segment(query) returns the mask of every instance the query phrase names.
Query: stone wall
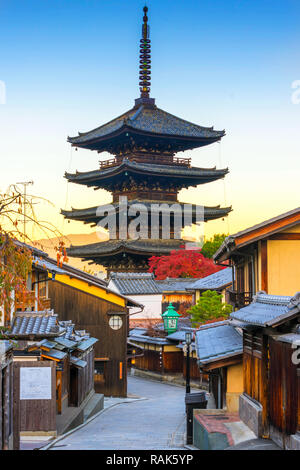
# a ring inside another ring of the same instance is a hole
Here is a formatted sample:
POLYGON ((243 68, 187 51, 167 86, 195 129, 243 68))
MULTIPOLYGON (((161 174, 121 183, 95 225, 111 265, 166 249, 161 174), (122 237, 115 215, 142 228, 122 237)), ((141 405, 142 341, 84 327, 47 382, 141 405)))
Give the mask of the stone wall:
POLYGON ((271 424, 270 427, 270 439, 271 439, 280 447, 287 450, 300 450, 300 433, 299 433, 292 435, 285 435, 271 424))
POLYGON ((245 394, 241 394, 239 398, 239 411, 240 419, 254 432, 257 437, 262 437, 262 405, 258 402, 252 399, 245 394))

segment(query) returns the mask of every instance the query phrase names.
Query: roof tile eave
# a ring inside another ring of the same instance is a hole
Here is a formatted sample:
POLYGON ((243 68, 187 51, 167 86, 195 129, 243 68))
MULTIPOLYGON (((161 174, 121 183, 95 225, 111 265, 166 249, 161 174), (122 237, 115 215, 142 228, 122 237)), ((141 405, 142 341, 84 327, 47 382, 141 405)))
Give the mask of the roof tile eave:
POLYGON ((73 145, 88 143, 94 140, 108 138, 116 131, 126 127, 151 134, 176 138, 177 137, 191 139, 214 139, 218 140, 225 136, 225 130, 214 130, 213 127, 205 127, 185 120, 167 112, 155 106, 149 108, 142 105, 138 108, 133 108, 108 122, 90 131, 83 133, 77 133, 80 135, 72 137, 68 136, 67 141, 73 145))
MULTIPOLYGON (((254 225, 229 236, 228 240, 230 239, 233 248, 229 250, 227 258, 229 257, 231 251, 234 251, 236 243, 236 241, 239 238, 256 231, 262 228, 270 226, 275 223, 290 217, 298 213, 299 213, 299 224, 300 222, 300 207, 291 210, 257 224, 254 225)), ((220 260, 224 259, 224 255, 226 250, 228 247, 228 242, 226 245, 226 239, 217 251, 213 256, 214 260, 220 259, 220 260)), ((258 235, 258 237, 253 237, 253 239, 249 239, 245 244, 253 243, 256 239, 263 238, 258 235)), ((270 232, 264 234, 264 238, 270 235, 270 232)), ((284 227, 282 227, 278 230, 284 230, 284 227)), ((296 220, 294 223, 298 223, 296 220)))

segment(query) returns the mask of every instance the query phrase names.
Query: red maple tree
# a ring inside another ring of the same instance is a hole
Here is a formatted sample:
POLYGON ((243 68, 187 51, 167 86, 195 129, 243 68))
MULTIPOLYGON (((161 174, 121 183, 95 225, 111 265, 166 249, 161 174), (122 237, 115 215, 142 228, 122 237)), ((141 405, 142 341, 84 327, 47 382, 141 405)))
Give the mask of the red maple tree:
POLYGON ((158 280, 162 280, 168 277, 175 278, 185 278, 189 277, 194 278, 202 278, 221 270, 225 268, 222 266, 218 266, 213 263, 212 259, 206 258, 201 254, 201 250, 189 250, 182 248, 178 250, 171 250, 170 255, 156 256, 152 256, 149 260, 149 272, 153 272, 158 280))

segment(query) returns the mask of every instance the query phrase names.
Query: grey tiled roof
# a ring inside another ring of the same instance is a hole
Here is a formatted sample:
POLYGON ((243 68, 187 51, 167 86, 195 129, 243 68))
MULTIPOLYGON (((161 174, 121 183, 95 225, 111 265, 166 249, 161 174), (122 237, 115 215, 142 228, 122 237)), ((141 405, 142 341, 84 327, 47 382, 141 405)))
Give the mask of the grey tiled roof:
POLYGON ((282 296, 268 295, 264 293, 258 293, 255 297, 252 303, 230 314, 231 318, 246 324, 251 324, 261 326, 272 326, 283 322, 300 313, 300 293, 296 294, 294 297, 286 296, 282 296))
POLYGON ((96 181, 104 179, 107 181, 109 177, 113 177, 114 175, 119 179, 121 173, 126 171, 130 173, 142 172, 146 174, 164 178, 169 176, 179 179, 184 178, 192 184, 199 184, 202 182, 214 181, 224 177, 228 172, 228 168, 223 169, 209 168, 191 167, 180 165, 166 165, 153 163, 148 163, 132 161, 124 158, 120 165, 108 167, 100 170, 94 170, 86 172, 65 173, 65 177, 69 180, 78 183, 89 184, 89 180, 93 186, 96 181))
POLYGON ((185 241, 176 239, 164 240, 159 239, 155 240, 151 239, 125 240, 115 240, 111 240, 87 245, 77 246, 70 246, 67 250, 68 256, 81 257, 89 256, 93 257, 106 256, 107 254, 123 252, 128 248, 132 252, 139 252, 148 253, 150 257, 154 253, 159 253, 163 254, 168 253, 172 250, 181 248, 185 241))
POLYGON ((226 268, 219 271, 196 281, 190 286, 190 289, 218 289, 222 287, 226 286, 232 283, 232 268, 226 268))
POLYGON ((67 355, 67 353, 56 349, 51 349, 51 350, 44 353, 46 355, 52 358, 60 360, 64 359, 67 355))
MULTIPOLYGON (((227 237, 219 248, 213 256, 213 259, 218 260, 224 253, 229 252, 234 250, 235 243, 235 239, 239 237, 255 231, 261 228, 266 227, 274 223, 285 219, 291 216, 295 216, 300 214, 300 206, 294 209, 267 220, 238 232, 227 237)), ((289 227, 299 223, 299 220, 295 219, 292 225, 289 220, 287 223, 289 227)), ((273 233, 284 230, 282 226, 278 229, 271 232, 273 233)), ((249 238, 249 243, 251 243, 253 239, 249 238)), ((268 232, 266 230, 265 236, 268 236, 268 232)), ((263 236, 259 238, 264 238, 263 236)))
POLYGON ((116 273, 112 272, 110 275, 110 280, 112 280, 118 291, 124 295, 153 294, 160 294, 160 290, 155 281, 153 273, 116 273))
MULTIPOLYGON (((97 214, 97 210, 99 206, 89 208, 66 210, 61 210, 61 214, 65 217, 69 219, 79 220, 83 221, 87 221, 91 223, 95 223, 101 218, 97 214)), ((212 207, 204 206, 204 221, 211 220, 225 216, 231 211, 231 207, 225 207, 223 208, 219 206, 212 207)), ((175 203, 170 204, 170 200, 142 200, 136 199, 128 201, 128 210, 133 205, 142 204, 142 208, 145 208, 145 211, 150 211, 153 204, 167 204, 166 208, 175 203)), ((192 204, 192 216, 196 218, 197 212, 197 206, 194 204, 192 204)), ((119 211, 119 203, 114 203, 114 202, 110 204, 114 207, 117 214, 119 211)), ((184 205, 187 203, 181 202, 174 202, 180 205, 182 209, 182 214, 184 214, 184 205)))
POLYGON ((129 333, 129 335, 133 335, 131 336, 138 335, 142 335, 146 333, 147 332, 147 328, 136 327, 132 329, 131 329, 129 333))
POLYGON ((184 341, 185 343, 185 338, 186 332, 191 332, 193 337, 193 332, 194 334, 196 330, 197 329, 185 327, 187 328, 183 328, 167 336, 167 339, 174 341, 184 341))
POLYGON ((191 288, 191 286, 195 283, 196 279, 194 278, 167 278, 163 280, 156 280, 156 282, 162 292, 165 292, 184 291, 191 288))
POLYGON ((57 336, 64 329, 57 324, 57 314, 55 314, 51 311, 47 311, 45 312, 16 312, 12 327, 10 334, 11 335, 21 336, 25 335, 48 336, 57 336))
POLYGON ((294 344, 298 346, 300 346, 300 334, 298 333, 290 333, 286 334, 277 336, 274 336, 274 339, 277 341, 289 343, 294 344))
POLYGON ((70 356, 70 360, 71 364, 76 365, 74 366, 82 368, 86 367, 87 363, 86 361, 82 360, 79 358, 74 356, 70 356))
POLYGON ((98 340, 98 339, 91 337, 90 338, 84 339, 85 340, 79 342, 76 347, 79 351, 85 351, 95 344, 98 340))
POLYGON ((120 116, 105 124, 91 131, 84 133, 80 133, 75 137, 68 137, 68 141, 74 144, 79 144, 103 137, 108 136, 126 126, 130 128, 155 134, 160 134, 174 136, 181 136, 197 138, 221 138, 225 133, 225 131, 216 131, 211 128, 204 127, 184 120, 166 112, 155 106, 149 108, 142 105, 137 108, 133 108, 120 116))
POLYGON ((63 337, 56 337, 55 336, 54 341, 60 345, 61 345, 66 348, 73 348, 75 347, 77 343, 76 341, 72 341, 68 339, 67 338, 62 336, 63 337))
POLYGON ((221 322, 217 322, 202 326, 196 333, 196 351, 199 364, 205 364, 233 355, 241 354, 243 350, 243 344, 242 337, 234 327, 235 326, 230 325, 228 321, 223 321, 221 322))
POLYGON ((66 271, 58 267, 57 264, 54 263, 47 260, 47 259, 34 256, 33 259, 32 263, 36 266, 44 270, 51 271, 49 272, 54 272, 58 274, 64 274, 67 272, 66 271))
POLYGON ((0 361, 1 363, 1 358, 3 355, 4 357, 6 353, 13 348, 13 344, 8 340, 0 340, 0 361))
POLYGON ((168 345, 173 344, 165 337, 155 337, 149 336, 144 333, 148 330, 146 330, 135 328, 129 332, 128 340, 133 341, 153 344, 164 345, 168 345), (140 330, 142 331, 137 331, 140 330))

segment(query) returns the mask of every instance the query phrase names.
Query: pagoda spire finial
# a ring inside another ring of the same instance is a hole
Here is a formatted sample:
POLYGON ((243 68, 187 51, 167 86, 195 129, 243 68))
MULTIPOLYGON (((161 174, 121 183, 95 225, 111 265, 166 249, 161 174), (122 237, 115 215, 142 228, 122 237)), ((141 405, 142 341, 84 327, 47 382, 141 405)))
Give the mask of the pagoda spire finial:
POLYGON ((140 41, 140 51, 139 82, 141 95, 141 98, 149 98, 150 89, 151 81, 151 42, 149 38, 149 34, 150 30, 148 23, 148 16, 147 18, 148 7, 145 5, 143 9, 144 12, 142 30, 142 38, 140 41))

